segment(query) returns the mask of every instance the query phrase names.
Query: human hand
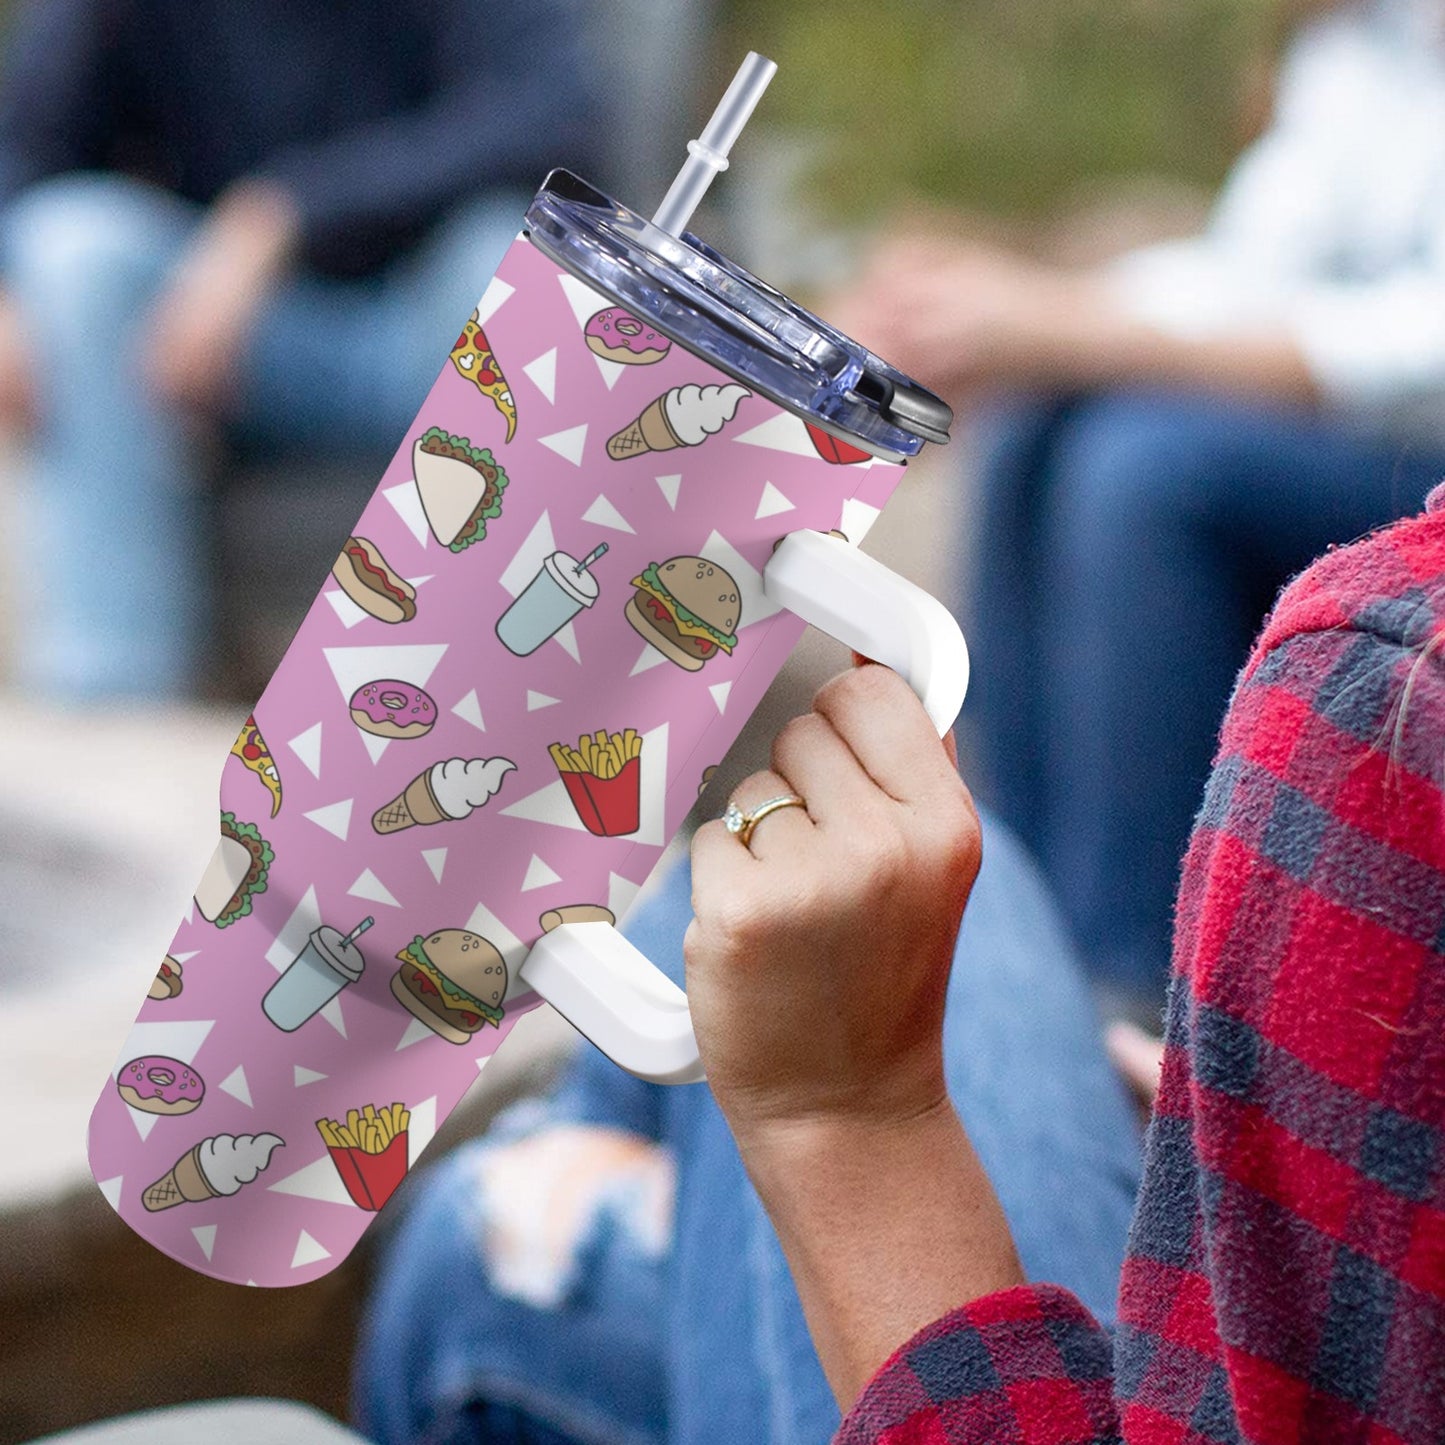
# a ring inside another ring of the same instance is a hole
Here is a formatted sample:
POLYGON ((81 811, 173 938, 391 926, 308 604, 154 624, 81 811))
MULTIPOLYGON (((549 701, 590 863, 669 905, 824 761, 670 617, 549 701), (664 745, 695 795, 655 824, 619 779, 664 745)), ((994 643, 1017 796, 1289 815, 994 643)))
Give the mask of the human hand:
POLYGON ((0 293, 0 428, 19 434, 29 431, 34 426, 38 413, 38 406, 30 345, 18 306, 9 298, 0 293))
POLYGON ((243 351, 260 310, 290 258, 299 231, 294 205, 281 187, 255 182, 239 185, 217 201, 199 235, 155 303, 143 343, 143 365, 151 383, 163 397, 187 409, 213 415, 225 413, 243 351))
POLYGON ((684 942, 691 1011, 708 1082, 744 1150, 775 1132, 816 1124, 853 1130, 886 1129, 947 1106, 940 1044, 944 1000, 959 921, 979 866, 981 846, 976 812, 955 767, 951 740, 942 743, 917 698, 892 670, 869 664, 834 679, 817 694, 812 712, 787 724, 773 745, 772 768, 742 782, 734 798, 745 811, 774 796, 797 792, 808 806, 781 809, 760 821, 747 848, 717 820, 700 827, 693 841, 693 921, 684 942))
POLYGON ((877 250, 851 288, 828 305, 829 316, 839 328, 929 387, 953 398, 993 385, 1058 383, 1080 379, 1092 362, 1096 343, 1109 327, 1108 307, 1095 281, 1088 276, 1033 262, 994 245, 917 233, 890 240, 877 250))
POLYGON ((793 791, 808 801, 765 816, 746 848, 717 821, 701 827, 693 840, 693 919, 684 942, 691 1014, 706 1075, 785 1252, 818 1355, 843 1411, 884 1358, 925 1324, 959 1305, 1023 1280, 1005 1216, 946 1092, 942 1053, 943 1008, 957 931, 980 861, 979 819, 956 771, 951 738, 941 742, 917 698, 894 672, 869 664, 830 682, 816 695, 813 712, 785 726, 773 747, 773 767, 742 782, 734 798, 744 810, 793 791))

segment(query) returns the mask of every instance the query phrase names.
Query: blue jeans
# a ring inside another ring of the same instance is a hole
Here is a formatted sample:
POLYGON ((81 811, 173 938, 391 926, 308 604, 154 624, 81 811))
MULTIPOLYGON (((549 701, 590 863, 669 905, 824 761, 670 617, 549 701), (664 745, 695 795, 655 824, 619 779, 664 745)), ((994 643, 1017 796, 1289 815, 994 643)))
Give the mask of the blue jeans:
MULTIPOLYGON (((840 1417, 813 1350, 781 1249, 741 1164, 724 1121, 705 1087, 662 1088, 640 1083, 584 1047, 555 1098, 504 1115, 487 1139, 460 1148, 422 1180, 384 1253, 357 1357, 354 1398, 359 1426, 382 1445, 512 1441, 517 1445, 807 1445, 828 1440, 840 1417), (671 1246, 658 1243, 634 1181, 604 1192, 543 1304, 498 1278, 493 1165, 510 1142, 562 1122, 591 1124, 659 1142, 676 1163, 676 1199, 671 1246)), ((944 1026, 949 1089, 998 1191, 1029 1275, 1070 1286, 1104 1319, 1110 1319, 1138 1175, 1138 1128, 1099 1044, 1094 1013, 1057 916, 1035 870, 1008 832, 986 821, 985 862, 961 929, 944 1026)), ((652 958, 679 979, 681 940, 690 916, 688 870, 679 867, 630 918, 628 932, 652 958)))
MULTIPOLYGON (((115 175, 66 175, 31 187, 0 217, 0 269, 30 333, 40 407, 20 545, 6 548, 18 575, 32 579, 18 643, 18 681, 29 691, 63 700, 130 693, 155 699, 187 690, 201 662, 208 624, 207 451, 193 424, 150 392, 138 368, 138 345, 151 305, 205 217, 201 210, 153 187, 115 175)), ((229 439, 244 451, 354 458, 377 472, 403 436, 467 315, 521 222, 524 197, 502 195, 458 210, 421 248, 374 277, 349 282, 302 275, 283 285, 266 305, 240 359, 229 439)), ((335 519, 339 536, 354 518, 350 507, 335 519)))
POLYGON ((1167 975, 1172 907, 1180 864, 1233 680, 1280 585, 1328 547, 1419 509, 1429 488, 1445 474, 1445 454, 1364 439, 1322 416, 1211 397, 1142 391, 1063 398, 1023 398, 997 410, 982 427, 976 551, 963 604, 975 674, 968 705, 979 745, 977 788, 1038 857, 1094 979, 1157 1010, 1167 975))

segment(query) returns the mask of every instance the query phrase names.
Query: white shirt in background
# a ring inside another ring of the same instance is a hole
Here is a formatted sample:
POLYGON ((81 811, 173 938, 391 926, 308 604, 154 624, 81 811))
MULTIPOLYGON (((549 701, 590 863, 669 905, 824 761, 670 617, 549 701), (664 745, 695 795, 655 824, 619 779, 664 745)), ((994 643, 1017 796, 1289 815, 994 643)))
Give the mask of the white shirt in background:
POLYGON ((1171 334, 1196 338, 1283 326, 1294 336, 1326 400, 1349 419, 1375 433, 1445 443, 1445 0, 1380 0, 1344 10, 1303 30, 1284 57, 1271 127, 1235 164, 1202 236, 1128 253, 1110 273, 1129 312, 1171 334))

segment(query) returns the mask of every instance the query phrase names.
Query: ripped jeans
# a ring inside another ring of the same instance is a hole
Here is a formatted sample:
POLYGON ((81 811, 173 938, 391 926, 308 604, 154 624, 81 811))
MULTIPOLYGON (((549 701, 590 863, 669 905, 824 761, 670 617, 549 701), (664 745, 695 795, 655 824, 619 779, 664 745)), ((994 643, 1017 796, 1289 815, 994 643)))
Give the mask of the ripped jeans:
MULTIPOLYGON (((822 1445, 839 1425, 839 1413, 816 1357, 781 1249, 706 1087, 663 1088, 639 1082, 584 1046, 556 1095, 509 1109, 483 1140, 461 1147, 421 1180, 387 1247, 363 1325, 353 1396, 358 1426, 381 1445, 501 1442, 524 1445, 822 1445)), ((944 1024, 949 1089, 1004 1205, 1027 1273, 1068 1286, 1109 1322, 1138 1178, 1138 1126, 1100 1046, 1094 1012, 1052 903, 1031 863, 1007 831, 985 819, 985 862, 961 929, 944 1024)), ((627 933, 679 980, 691 885, 682 866, 629 915, 627 933)))

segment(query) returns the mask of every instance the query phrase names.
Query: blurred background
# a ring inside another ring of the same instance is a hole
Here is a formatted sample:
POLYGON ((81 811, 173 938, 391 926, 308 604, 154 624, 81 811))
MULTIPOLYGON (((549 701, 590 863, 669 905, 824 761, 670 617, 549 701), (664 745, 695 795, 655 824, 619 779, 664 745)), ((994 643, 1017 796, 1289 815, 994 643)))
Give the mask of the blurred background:
MULTIPOLYGON (((164 4, 132 34, 114 31, 121 7, 44 0, 2 7, 8 53, 0 118, 0 409, 7 423, 0 484, 0 1445, 150 1404, 234 1394, 278 1394, 344 1414, 351 1326, 369 1266, 365 1248, 324 1281, 286 1292, 242 1291, 189 1274, 129 1236, 88 1181, 84 1120, 214 840, 214 794, 221 761, 487 277, 484 249, 437 242, 456 215, 481 216, 503 240, 550 163, 568 164, 644 212, 651 208, 746 49, 762 50, 781 71, 694 228, 752 270, 815 305, 846 291, 882 227, 945 227, 1070 267, 1198 228, 1234 157, 1268 122, 1280 50, 1302 7, 1272 0, 791 0, 647 0, 551 7, 573 46, 539 53, 505 4, 431 7, 461 16, 433 35, 447 64, 379 21, 387 6, 361 6, 396 63, 371 69, 345 45, 331 59, 351 87, 389 94, 403 120, 473 74, 467 120, 499 125, 509 150, 492 172, 486 147, 412 187, 398 179, 383 116, 355 114, 371 148, 331 151, 276 134, 277 162, 244 154, 228 105, 245 111, 247 87, 227 83, 228 26, 195 18, 225 6, 164 4), (101 560, 74 538, 107 533, 122 473, 138 488, 185 488, 173 555, 206 560, 194 570, 148 561, 101 560), (389 392, 336 401, 377 424, 339 425, 307 340, 317 314, 340 316, 389 392), (108 307, 139 320, 165 424, 97 430, 86 418, 134 416, 119 385, 108 307), (57 188, 56 180, 97 172, 165 178, 179 200, 140 204, 130 183, 57 188), (139 96, 157 54, 183 77, 166 114, 144 112, 139 96), (183 1320, 180 1342, 162 1356, 133 1322, 183 1320), (459 50, 465 26, 501 25, 498 44, 459 50), (274 192, 315 178, 315 192, 295 216, 274 192), (295 314, 272 317, 268 298, 299 276, 295 314), (224 340, 250 328, 272 349, 247 359, 224 340), (132 245, 124 287, 101 284, 126 244, 132 245), (533 114, 525 144, 502 112, 533 114), (72 435, 56 442, 51 422, 69 415, 72 435)), ((867 548, 949 601, 971 522, 973 427, 965 411, 952 448, 915 464, 867 548)), ((481 1128, 502 1101, 546 1082, 573 1036, 539 1010, 434 1147, 481 1128)), ((724 766, 702 808, 718 812, 733 781, 762 762, 771 733, 844 658, 810 638, 724 766)), ((323 52, 338 29, 365 30, 354 7, 308 2, 266 9, 297 27, 275 45, 323 52)), ((325 64, 267 76, 267 116, 314 112, 306 87, 325 64)), ((445 147, 455 115, 409 133, 413 147, 445 147)))

